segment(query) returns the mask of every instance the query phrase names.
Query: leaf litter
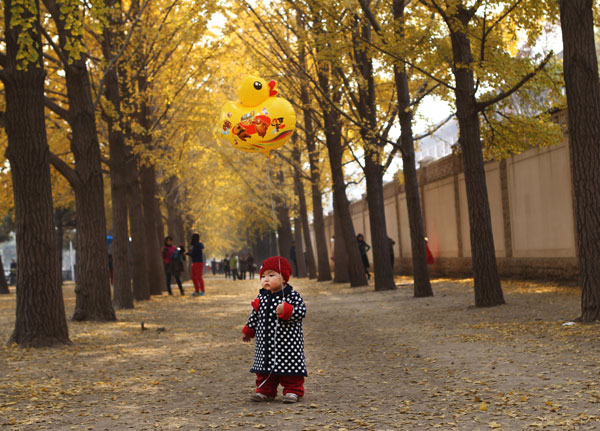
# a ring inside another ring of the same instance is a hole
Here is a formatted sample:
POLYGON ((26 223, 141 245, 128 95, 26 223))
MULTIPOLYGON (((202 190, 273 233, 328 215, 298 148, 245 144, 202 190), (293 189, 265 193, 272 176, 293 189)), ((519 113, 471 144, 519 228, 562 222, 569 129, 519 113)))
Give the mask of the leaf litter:
MULTIPOLYGON (((138 304, 135 309, 118 311, 118 323, 68 322, 72 346, 28 350, 6 345, 0 349, 0 425, 12 430, 130 430, 264 429, 269 430, 393 430, 443 429, 447 430, 532 429, 557 430, 600 429, 600 325, 562 325, 578 315, 580 291, 575 287, 552 284, 509 281, 502 283, 507 305, 482 309, 472 307, 472 280, 433 280, 434 298, 412 298, 411 279, 399 277, 397 291, 383 292, 300 279, 291 283, 303 296, 309 309, 304 325, 308 372, 305 398, 293 406, 282 404, 280 398, 268 403, 252 403, 249 398, 255 384, 250 370, 254 346, 242 343, 240 330, 245 322, 258 287, 257 280, 234 281, 208 276, 206 297, 159 296, 138 304)), ((7 340, 14 325, 15 293, 0 297, 0 339, 7 340)), ((66 312, 72 313, 75 299, 72 284, 64 284, 66 312)))

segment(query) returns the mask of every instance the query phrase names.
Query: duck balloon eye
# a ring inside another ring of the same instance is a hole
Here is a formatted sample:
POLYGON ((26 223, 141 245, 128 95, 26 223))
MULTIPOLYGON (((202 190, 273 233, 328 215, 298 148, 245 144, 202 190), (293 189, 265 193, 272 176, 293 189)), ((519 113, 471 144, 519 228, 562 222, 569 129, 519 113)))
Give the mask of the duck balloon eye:
POLYGON ((262 88, 262 83, 258 81, 255 81, 254 84, 254 88, 257 90, 261 90, 262 88))

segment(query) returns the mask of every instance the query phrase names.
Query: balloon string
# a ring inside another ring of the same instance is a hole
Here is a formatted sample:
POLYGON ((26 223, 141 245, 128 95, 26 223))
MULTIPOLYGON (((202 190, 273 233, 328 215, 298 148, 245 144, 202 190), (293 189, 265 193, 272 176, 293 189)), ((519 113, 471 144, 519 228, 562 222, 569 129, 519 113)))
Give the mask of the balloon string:
POLYGON ((277 255, 279 256, 280 254, 278 238, 277 226, 277 222, 275 213, 273 193, 273 187, 271 179, 271 169, 270 160, 267 161, 268 167, 268 179, 270 198, 271 207, 274 233, 275 233, 277 255))
MULTIPOLYGON (((268 160, 268 180, 270 197, 273 225, 276 241, 277 254, 278 258, 279 273, 281 274, 281 259, 279 258, 280 252, 279 247, 277 227, 277 222, 275 213, 273 193, 272 189, 273 189, 271 178, 271 171, 270 160, 268 160)), ((270 372, 267 377, 256 389, 260 389, 267 381, 272 375, 274 370, 277 365, 278 360, 277 355, 277 337, 279 330, 279 318, 276 318, 272 344, 273 348, 273 361, 270 372)), ((285 302, 285 292, 282 288, 282 302, 285 302)), ((283 287, 285 288, 285 284, 283 287)))

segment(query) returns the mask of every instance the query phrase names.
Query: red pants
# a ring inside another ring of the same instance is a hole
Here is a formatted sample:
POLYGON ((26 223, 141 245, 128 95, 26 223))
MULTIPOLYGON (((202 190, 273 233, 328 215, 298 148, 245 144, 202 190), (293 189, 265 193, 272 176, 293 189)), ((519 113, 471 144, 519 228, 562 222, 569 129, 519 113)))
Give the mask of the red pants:
POLYGON ((196 292, 202 291, 203 292, 205 291, 203 277, 203 268, 204 262, 193 262, 191 268, 191 276, 196 292))
POLYGON ((291 376, 270 374, 262 374, 256 373, 256 385, 257 387, 256 392, 261 393, 267 396, 274 397, 277 395, 277 390, 279 383, 283 388, 283 394, 294 393, 301 397, 304 395, 304 376, 291 376), (265 380, 267 381, 259 388, 259 387, 265 380))

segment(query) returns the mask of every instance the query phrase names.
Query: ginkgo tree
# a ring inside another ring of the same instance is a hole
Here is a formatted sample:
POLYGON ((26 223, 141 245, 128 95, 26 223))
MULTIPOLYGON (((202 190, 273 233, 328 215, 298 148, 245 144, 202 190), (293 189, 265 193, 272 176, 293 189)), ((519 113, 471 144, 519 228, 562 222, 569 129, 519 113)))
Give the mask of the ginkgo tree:
POLYGON ((4 51, 0 56, 0 79, 4 85, 5 101, 5 110, 2 116, 8 140, 6 154, 10 164, 14 196, 18 264, 28 271, 17 271, 18 288, 15 327, 10 340, 22 347, 70 343, 61 288, 62 283, 54 230, 49 158, 44 109, 44 81, 45 77, 40 26, 40 6, 38 1, 11 1, 4 1, 4 51))
POLYGON ((523 22, 520 18, 525 15, 530 17, 528 30, 532 32, 544 22, 538 19, 544 12, 535 1, 511 0, 498 2, 454 0, 418 0, 421 4, 437 15, 445 27, 439 27, 440 48, 448 52, 448 66, 455 76, 452 82, 437 80, 453 92, 460 132, 459 142, 464 168, 470 226, 470 233, 475 300, 475 306, 493 306, 505 303, 502 291, 496 262, 489 203, 487 192, 480 124, 480 114, 519 90, 545 67, 551 58, 551 54, 540 60, 530 59, 527 63, 527 73, 511 73, 518 66, 516 70, 523 71, 522 59, 504 55, 506 48, 500 33, 515 35, 522 27, 523 22), (498 57, 503 57, 503 61, 498 61, 498 57))
POLYGON ((600 192, 597 187, 600 182, 600 147, 598 141, 600 134, 600 85, 598 75, 598 63, 594 29, 594 6, 598 5, 591 0, 583 0, 571 1, 559 0, 561 24, 564 47, 564 58, 563 63, 568 105, 570 148, 575 206, 578 255, 582 288, 581 309, 581 320, 587 322, 600 320, 600 271, 598 261, 600 250, 597 239, 600 234, 600 192))

